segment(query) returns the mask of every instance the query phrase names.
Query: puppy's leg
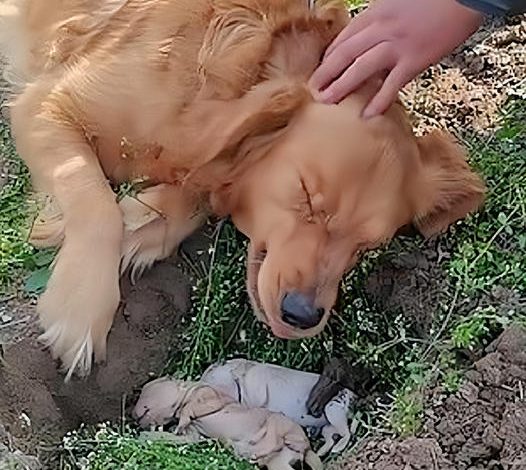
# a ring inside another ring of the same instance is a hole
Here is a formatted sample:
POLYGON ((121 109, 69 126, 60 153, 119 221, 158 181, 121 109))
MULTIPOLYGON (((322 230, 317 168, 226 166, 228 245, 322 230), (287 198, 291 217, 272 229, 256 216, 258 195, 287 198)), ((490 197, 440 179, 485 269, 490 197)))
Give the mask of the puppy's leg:
POLYGON ((176 250, 179 244, 205 222, 206 216, 199 208, 198 203, 194 195, 175 185, 162 184, 144 190, 134 198, 127 196, 119 203, 124 218, 125 232, 122 253, 121 273, 131 266, 131 277, 133 281, 156 261, 167 257, 176 250))
POLYGON ((306 452, 304 460, 307 465, 313 470, 322 470, 323 466, 319 456, 310 449, 309 448, 306 452))
POLYGON ((265 464, 268 470, 293 470, 291 464, 301 459, 298 453, 294 452, 289 449, 285 447, 283 449, 270 459, 265 461, 265 464))
POLYGON ((340 435, 341 439, 332 448, 332 453, 338 453, 343 451, 350 441, 351 435, 348 424, 347 414, 348 406, 342 406, 337 397, 327 405, 325 409, 325 415, 331 426, 326 426, 326 428, 331 427, 333 433, 340 435))
POLYGON ((15 106, 12 111, 12 121, 19 152, 30 168, 37 190, 53 195, 62 213, 64 228, 64 239, 45 292, 40 298, 37 307, 41 323, 45 331, 41 338, 51 349, 53 356, 61 359, 63 367, 68 370, 67 380, 75 370, 84 375, 90 371, 93 352, 97 360, 104 360, 106 352, 106 338, 119 302, 119 277, 120 247, 122 239, 122 218, 113 193, 99 164, 98 159, 82 133, 69 119, 70 114, 61 112, 58 106, 58 100, 35 106, 35 102, 41 103, 41 97, 33 97, 28 91, 15 106))
POLYGON ((338 433, 335 427, 330 424, 323 427, 321 433, 322 431, 322 436, 324 440, 324 444, 317 452, 318 457, 322 457, 329 453, 334 446, 335 442, 334 435, 338 433))

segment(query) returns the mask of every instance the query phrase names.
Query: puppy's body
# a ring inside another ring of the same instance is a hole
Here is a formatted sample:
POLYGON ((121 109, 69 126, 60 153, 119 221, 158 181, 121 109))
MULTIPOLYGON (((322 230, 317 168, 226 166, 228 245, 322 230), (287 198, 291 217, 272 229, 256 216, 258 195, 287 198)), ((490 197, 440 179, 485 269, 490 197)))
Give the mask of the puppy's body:
POLYGON ((234 399, 208 385, 187 383, 163 378, 151 382, 145 386, 134 409, 134 413, 143 427, 163 425, 175 418, 179 420, 176 434, 190 436, 189 441, 195 440, 196 433, 205 437, 218 439, 232 447, 237 455, 261 466, 266 466, 271 470, 290 470, 292 464, 298 461, 307 461, 313 464, 315 468, 321 468, 321 464, 311 451, 309 442, 301 427, 283 415, 261 408, 249 408, 239 403, 234 399))
POLYGON ((316 418, 308 413, 306 403, 310 392, 319 378, 318 374, 295 370, 270 364, 263 364, 242 359, 234 359, 226 362, 212 365, 202 375, 201 382, 211 385, 249 407, 265 407, 271 411, 283 413, 302 426, 320 428, 328 424, 325 417, 316 418))
POLYGON ((350 390, 344 389, 329 401, 322 416, 314 417, 307 411, 307 402, 311 391, 319 379, 320 375, 312 373, 287 368, 271 364, 263 364, 242 359, 236 359, 213 365, 206 370, 201 378, 201 382, 212 386, 250 408, 257 407, 262 407, 274 412, 282 413, 303 427, 322 432, 327 441, 318 454, 323 455, 334 447, 334 434, 339 435, 341 439, 333 449, 335 453, 342 451, 350 440, 350 434, 347 422, 347 414, 354 397, 350 390))
POLYGON ((201 225, 209 210, 219 215, 230 215, 236 226, 250 238, 248 288, 257 314, 279 337, 294 338, 316 335, 324 326, 334 305, 341 276, 357 262, 359 253, 388 241, 400 227, 413 222, 427 237, 439 232, 481 204, 484 185, 468 168, 462 152, 445 134, 415 138, 400 104, 393 105, 384 115, 364 122, 360 116, 364 104, 378 86, 372 82, 335 107, 316 104, 306 84, 327 46, 349 21, 343 0, 320 0, 315 3, 296 0, 5 0, 0 2, 0 44, 11 61, 11 78, 20 91, 11 108, 12 124, 18 151, 30 169, 35 189, 51 196, 54 211, 43 211, 33 228, 31 240, 38 246, 62 245, 50 279, 37 307, 45 332, 43 338, 70 373, 88 374, 94 358, 105 359, 107 335, 120 300, 119 273, 130 267, 134 275, 173 252, 182 240, 201 225), (150 187, 118 203, 109 183, 139 179, 150 187))

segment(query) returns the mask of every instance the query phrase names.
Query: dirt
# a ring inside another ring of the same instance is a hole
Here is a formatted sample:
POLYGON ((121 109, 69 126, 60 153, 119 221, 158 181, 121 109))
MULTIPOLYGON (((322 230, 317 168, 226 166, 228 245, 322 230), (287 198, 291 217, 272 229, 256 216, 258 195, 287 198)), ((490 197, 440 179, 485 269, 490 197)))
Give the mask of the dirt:
POLYGON ((468 130, 488 136, 498 124, 506 101, 511 97, 526 99, 526 15, 503 19, 499 19, 488 22, 460 48, 439 64, 430 68, 405 88, 403 95, 403 100, 414 118, 414 125, 418 132, 422 132, 432 127, 443 127, 462 137, 468 130))
MULTIPOLYGON (((123 285, 123 297, 126 303, 116 317, 108 342, 108 363, 97 367, 87 380, 74 379, 68 384, 64 384, 64 375, 58 372, 56 365, 37 340, 37 327, 28 327, 24 339, 3 346, 3 354, 0 360, 0 421, 5 427, 0 439, 7 448, 39 455, 45 459, 42 443, 58 443, 65 432, 77 428, 81 423, 92 424, 110 420, 116 423, 123 414, 129 398, 147 381, 161 373, 171 354, 171 348, 181 317, 189 308, 188 302, 189 292, 188 278, 179 267, 177 258, 172 258, 149 271, 135 286, 123 285)), ((0 468, 2 468, 2 449, 0 445, 0 468)))
POLYGON ((437 305, 446 301, 445 295, 447 280, 447 276, 442 267, 442 263, 449 255, 446 247, 442 246, 443 240, 427 243, 426 247, 405 249, 399 241, 395 240, 390 249, 382 258, 368 279, 365 287, 367 295, 379 306, 386 311, 395 312, 399 311, 411 319, 415 330, 423 339, 429 335, 433 322, 433 313, 437 311, 437 305))
POLYGON ((515 326, 508 329, 486 349, 486 355, 476 363, 466 376, 466 381, 457 393, 450 395, 440 388, 428 391, 425 425, 418 436, 402 440, 382 439, 372 439, 366 442, 351 459, 333 465, 330 470, 522 470, 526 468, 526 328, 515 326))

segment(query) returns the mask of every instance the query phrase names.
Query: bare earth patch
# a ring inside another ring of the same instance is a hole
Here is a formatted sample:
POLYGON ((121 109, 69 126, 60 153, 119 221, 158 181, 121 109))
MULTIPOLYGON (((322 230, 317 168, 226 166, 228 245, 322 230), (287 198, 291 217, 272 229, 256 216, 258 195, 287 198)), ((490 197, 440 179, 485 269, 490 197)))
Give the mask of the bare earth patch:
POLYGON ((410 318, 415 329, 421 338, 425 338, 429 336, 433 320, 433 314, 436 310, 436 305, 442 303, 447 300, 444 294, 447 274, 443 271, 441 264, 448 255, 440 241, 427 243, 427 247, 406 249, 393 243, 394 248, 385 256, 368 278, 366 285, 366 294, 382 309, 392 312, 399 311, 410 318))
POLYGON ((345 462, 332 465, 331 470, 481 470, 516 470, 526 468, 526 403, 524 397, 526 382, 526 329, 512 326, 487 348, 485 357, 476 362, 467 375, 466 380, 460 391, 450 396, 440 389, 429 391, 426 409, 426 419, 423 430, 418 436, 402 440, 382 439, 371 439, 351 458, 345 462))
POLYGON ((502 114, 502 109, 507 100, 511 97, 526 99, 526 17, 524 15, 502 20, 490 21, 465 43, 460 49, 437 65, 430 68, 416 80, 410 83, 403 92, 403 99, 410 112, 414 117, 414 124, 418 132, 434 127, 445 128, 460 136, 468 131, 488 135, 495 129, 502 114))
MULTIPOLYGON (((49 354, 37 340, 37 328, 30 322, 26 324, 22 338, 12 338, 8 344, 4 339, 3 353, 0 359, 0 423, 4 426, 0 441, 10 449, 46 456, 41 444, 57 444, 65 432, 78 428, 82 423, 94 424, 110 420, 116 423, 126 412, 126 404, 131 395, 147 381, 160 374, 169 359, 181 316, 188 310, 189 287, 187 278, 172 259, 157 266, 146 274, 136 286, 125 285, 123 289, 125 304, 117 316, 109 337, 108 352, 108 363, 98 367, 87 380, 74 379, 68 384, 64 384, 64 375, 59 373, 49 354)), ((0 468, 2 468, 2 452, 0 446, 0 468)))

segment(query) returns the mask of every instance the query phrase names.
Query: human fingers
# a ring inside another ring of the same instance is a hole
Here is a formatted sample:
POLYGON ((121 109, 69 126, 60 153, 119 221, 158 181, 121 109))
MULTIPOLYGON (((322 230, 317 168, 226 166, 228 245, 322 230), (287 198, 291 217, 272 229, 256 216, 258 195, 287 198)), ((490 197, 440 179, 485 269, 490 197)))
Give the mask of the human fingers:
POLYGON ((363 54, 375 46, 381 41, 381 37, 378 33, 375 28, 366 28, 340 44, 338 48, 331 54, 324 59, 318 68, 314 72, 309 82, 310 87, 315 90, 320 90, 328 86, 334 80, 357 59, 363 54))
POLYGON ((336 80, 329 85, 326 89, 320 92, 318 99, 325 103, 337 103, 347 96, 368 79, 373 76, 384 70, 389 70, 394 67, 396 58, 389 43, 385 42, 372 48, 355 60, 353 64, 336 80))
POLYGON ((413 72, 411 68, 407 68, 402 65, 398 65, 393 68, 384 81, 383 85, 378 92, 372 99, 363 111, 363 117, 367 119, 384 113, 396 100, 399 92, 403 86, 409 82, 418 72, 413 72))

